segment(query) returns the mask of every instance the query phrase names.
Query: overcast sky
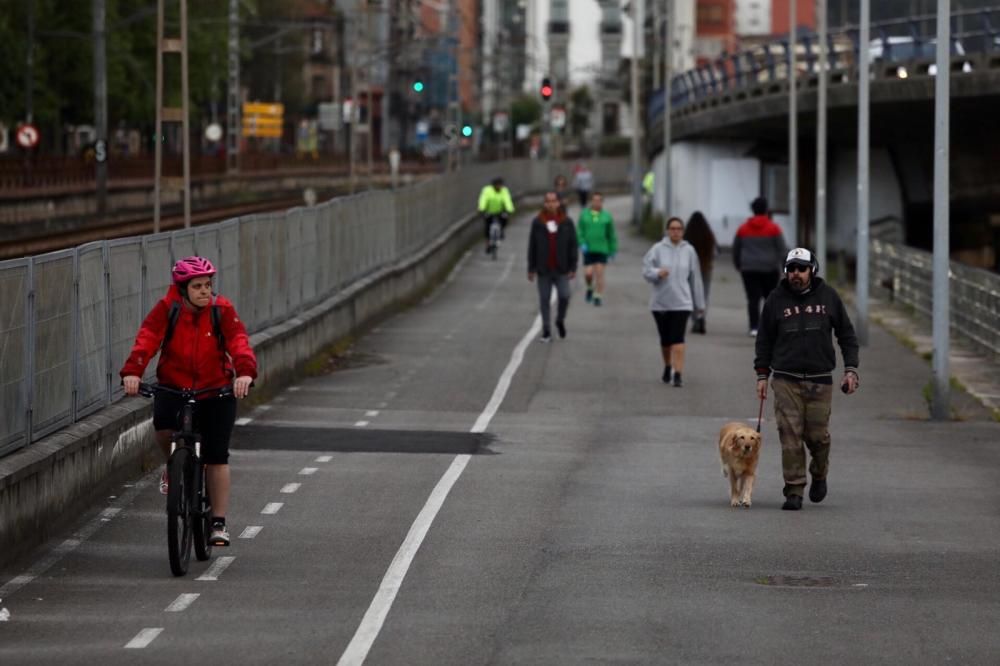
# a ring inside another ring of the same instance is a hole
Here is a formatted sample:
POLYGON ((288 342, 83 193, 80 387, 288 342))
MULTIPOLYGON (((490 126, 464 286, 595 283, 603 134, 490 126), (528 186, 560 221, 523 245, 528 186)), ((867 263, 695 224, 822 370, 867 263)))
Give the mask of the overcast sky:
MULTIPOLYGON (((600 43, 599 26, 601 18, 601 10, 596 0, 570 0, 571 39, 570 44, 570 75, 572 83, 579 84, 594 78, 596 70, 600 63, 600 43)), ((543 65, 534 71, 529 70, 528 90, 533 89, 537 80, 546 73, 548 57, 545 41, 545 32, 549 15, 549 0, 534 0, 535 16, 535 31, 534 40, 540 47, 537 56, 543 65)), ((626 18, 624 38, 629 39, 628 22, 626 18)))

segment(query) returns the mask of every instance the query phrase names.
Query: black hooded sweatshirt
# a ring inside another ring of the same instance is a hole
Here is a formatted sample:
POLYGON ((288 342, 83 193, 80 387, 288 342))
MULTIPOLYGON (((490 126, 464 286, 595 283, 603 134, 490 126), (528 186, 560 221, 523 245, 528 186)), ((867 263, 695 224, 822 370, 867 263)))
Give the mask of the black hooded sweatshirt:
POLYGON ((820 278, 813 277, 809 288, 801 293, 794 291, 785 277, 767 298, 762 311, 755 347, 756 354, 754 365, 759 379, 766 379, 771 372, 786 379, 805 380, 826 384, 832 383, 832 374, 837 361, 830 333, 835 333, 844 361, 845 371, 857 372, 859 360, 859 346, 856 334, 846 309, 837 292, 820 278))

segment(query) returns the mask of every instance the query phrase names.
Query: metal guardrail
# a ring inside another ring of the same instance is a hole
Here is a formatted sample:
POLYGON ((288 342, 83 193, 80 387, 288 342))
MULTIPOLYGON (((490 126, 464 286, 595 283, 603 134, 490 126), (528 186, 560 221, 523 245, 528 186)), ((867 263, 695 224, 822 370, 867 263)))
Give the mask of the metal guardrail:
MULTIPOLYGON (((789 51, 794 50, 797 78, 815 78, 818 71, 819 47, 818 36, 811 32, 800 33, 794 47, 786 39, 764 43, 735 53, 723 53, 718 59, 671 77, 671 108, 675 114, 706 101, 716 102, 727 94, 740 98, 787 92, 789 51)), ((875 78, 904 78, 916 75, 932 75, 934 60, 936 15, 910 17, 875 23, 871 27, 872 41, 867 47, 872 57, 872 70, 875 78)), ((958 73, 971 73, 983 62, 971 56, 989 56, 987 65, 1000 66, 1000 5, 982 9, 958 11, 952 14, 952 67, 958 73), (955 23, 961 23, 966 29, 956 29, 955 23)), ((828 32, 828 54, 832 85, 856 81, 859 48, 859 29, 855 26, 828 32)), ((663 112, 663 90, 650 96, 647 116, 650 123, 663 112)))
MULTIPOLYGON (((104 407, 122 396, 117 374, 130 349, 141 320, 169 286, 171 265, 176 258, 197 254, 208 257, 219 269, 214 286, 235 303, 249 332, 256 332, 301 313, 356 281, 419 250, 475 208, 480 188, 498 174, 505 178, 513 192, 538 191, 550 185, 556 173, 571 174, 568 162, 509 161, 478 165, 394 191, 376 191, 331 200, 315 207, 249 216, 186 230, 96 242, 57 252, 0 262, 0 455, 25 446, 104 407)), ((599 188, 624 183, 628 174, 625 160, 609 159, 589 161, 599 188)), ((150 363, 146 379, 153 377, 156 363, 150 363)))
MULTIPOLYGON (((1000 274, 964 265, 953 261, 949 267, 951 329, 953 333, 965 339, 979 351, 1000 360, 1000 274)), ((933 255, 929 252, 873 239, 871 247, 871 293, 887 300, 909 306, 923 317, 932 318, 932 303, 933 255)))

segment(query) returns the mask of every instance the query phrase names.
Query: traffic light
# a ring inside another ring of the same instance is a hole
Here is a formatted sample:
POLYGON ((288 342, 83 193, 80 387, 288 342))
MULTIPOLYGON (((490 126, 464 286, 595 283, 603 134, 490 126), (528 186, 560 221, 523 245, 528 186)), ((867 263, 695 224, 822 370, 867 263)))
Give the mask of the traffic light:
POLYGON ((416 78, 412 84, 413 91, 417 93, 421 93, 424 89, 424 84, 422 80, 416 78))
POLYGON ((462 128, 462 135, 465 137, 471 137, 473 133, 473 129, 471 125, 465 124, 462 128))
POLYGON ((545 77, 542 81, 540 91, 543 100, 547 101, 551 98, 553 93, 553 89, 549 78, 545 77))

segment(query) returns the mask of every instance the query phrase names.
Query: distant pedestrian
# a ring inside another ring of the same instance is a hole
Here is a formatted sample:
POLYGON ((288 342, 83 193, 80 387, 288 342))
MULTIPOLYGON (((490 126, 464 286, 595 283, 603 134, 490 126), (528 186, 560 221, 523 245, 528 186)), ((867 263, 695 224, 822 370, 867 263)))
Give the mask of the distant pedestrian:
POLYGON ((603 207, 603 194, 594 192, 590 206, 582 210, 579 217, 577 234, 579 246, 583 256, 585 280, 587 288, 585 300, 601 307, 604 293, 606 264, 617 251, 617 240, 613 218, 603 207))
POLYGON ((827 480, 831 440, 828 428, 832 401, 833 375, 837 362, 831 334, 836 334, 844 365, 844 375, 840 382, 841 390, 848 395, 854 393, 859 385, 859 345, 851 320, 837 292, 817 276, 818 262, 807 248, 795 248, 788 253, 785 262, 785 277, 767 299, 762 312, 755 348, 754 366, 757 374, 757 393, 760 400, 766 399, 768 376, 775 396, 775 416, 781 445, 785 501, 781 509, 800 510, 806 481, 806 447, 812 458, 808 470, 812 478, 809 494, 811 502, 821 502, 827 494, 827 480))
POLYGON ((699 211, 695 211, 689 219, 684 235, 684 239, 691 243, 698 255, 705 297, 705 309, 700 317, 695 317, 693 321, 691 331, 695 333, 706 334, 706 319, 710 296, 710 288, 715 257, 718 253, 718 245, 711 227, 703 214, 699 211))
POLYGON ((733 246, 733 259, 736 269, 740 271, 747 299, 750 336, 757 336, 761 304, 776 286, 780 277, 783 258, 788 249, 780 227, 772 221, 768 214, 768 202, 764 197, 757 197, 751 204, 752 216, 738 228, 733 246))
POLYGON ((562 212, 567 214, 569 202, 569 188, 566 177, 560 173, 554 180, 553 187, 559 201, 562 212))
POLYGON ((650 305, 659 335, 662 358, 665 366, 662 377, 663 383, 671 383, 671 371, 674 387, 681 387, 684 368, 685 334, 688 320, 693 311, 699 317, 704 311, 704 294, 698 257, 694 247, 683 239, 684 223, 680 218, 670 217, 665 225, 666 237, 652 246, 643 259, 643 276, 652 286, 650 305))
POLYGON ((594 184, 593 174, 584 162, 578 164, 574 174, 573 187, 577 192, 579 199, 581 208, 586 207, 588 203, 590 195, 593 190, 594 184))
POLYGON ((565 322, 570 296, 570 282, 575 276, 578 263, 578 250, 577 237, 573 222, 561 207, 556 191, 550 191, 545 194, 543 209, 532 223, 529 235, 528 256, 528 280, 533 282, 537 278, 539 308, 543 326, 541 342, 551 342, 550 313, 550 301, 552 289, 556 288, 558 299, 556 326, 560 337, 565 338, 567 334, 565 322))

